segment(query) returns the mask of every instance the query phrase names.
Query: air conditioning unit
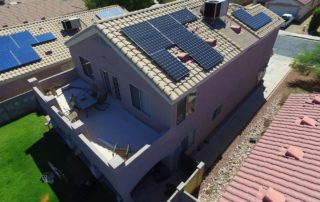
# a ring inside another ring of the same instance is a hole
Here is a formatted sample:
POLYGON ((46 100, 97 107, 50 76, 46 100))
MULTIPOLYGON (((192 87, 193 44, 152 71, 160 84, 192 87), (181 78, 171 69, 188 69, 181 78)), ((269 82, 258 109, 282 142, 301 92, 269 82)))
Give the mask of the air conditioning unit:
POLYGON ((64 19, 66 20, 61 21, 62 24, 65 31, 75 30, 79 30, 77 31, 81 30, 81 23, 79 18, 73 17, 75 18, 64 19))
POLYGON ((213 19, 218 18, 227 14, 229 4, 228 0, 206 0, 202 8, 202 13, 205 18, 208 18, 213 19))

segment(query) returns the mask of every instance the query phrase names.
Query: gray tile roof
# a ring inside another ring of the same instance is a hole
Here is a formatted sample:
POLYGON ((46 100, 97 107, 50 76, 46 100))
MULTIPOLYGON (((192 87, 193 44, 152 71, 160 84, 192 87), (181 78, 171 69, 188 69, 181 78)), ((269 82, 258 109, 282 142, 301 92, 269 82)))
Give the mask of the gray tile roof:
POLYGON ((95 22, 99 20, 95 15, 97 11, 107 10, 113 7, 118 7, 117 5, 108 7, 92 10, 75 13, 70 14, 46 20, 41 21, 37 21, 26 24, 17 25, 12 27, 0 29, 0 35, 6 35, 23 31, 27 30, 31 32, 34 36, 42 33, 51 32, 55 35, 57 39, 55 41, 33 47, 42 59, 41 61, 20 67, 0 74, 0 85, 4 83, 10 82, 17 78, 28 74, 29 75, 42 69, 62 63, 67 61, 71 61, 71 56, 68 48, 63 44, 72 36, 65 36, 61 33, 62 29, 61 20, 65 19, 69 17, 78 17, 81 19, 82 27, 83 29, 91 25, 95 22), (48 56, 44 52, 51 50, 52 54, 48 56))
MULTIPOLYGON (((179 1, 152 8, 142 10, 130 13, 120 17, 106 21, 102 21, 96 25, 99 30, 130 60, 134 63, 137 70, 143 72, 147 79, 151 80, 171 101, 175 101, 185 93, 212 74, 225 64, 241 53, 243 49, 240 45, 217 29, 211 29, 200 19, 191 23, 190 26, 193 31, 204 40, 211 38, 217 39, 217 44, 216 49, 224 55, 224 61, 212 70, 207 72, 202 69, 197 63, 193 62, 187 63, 186 66, 190 71, 190 75, 184 79, 177 83, 174 82, 155 65, 142 51, 121 32, 121 28, 174 12, 183 8, 187 8, 197 13, 204 2, 200 0, 186 0, 184 1, 179 1)), ((277 15, 269 11, 260 5, 253 6, 252 8, 246 7, 252 13, 263 11, 272 18, 272 22, 267 25, 256 32, 253 32, 244 25, 233 18, 230 14, 237 6, 231 4, 228 13, 228 18, 239 24, 247 30, 247 34, 253 36, 258 39, 262 37, 279 26, 282 22, 277 15)), ((177 47, 170 50, 173 53, 177 51, 177 47)))

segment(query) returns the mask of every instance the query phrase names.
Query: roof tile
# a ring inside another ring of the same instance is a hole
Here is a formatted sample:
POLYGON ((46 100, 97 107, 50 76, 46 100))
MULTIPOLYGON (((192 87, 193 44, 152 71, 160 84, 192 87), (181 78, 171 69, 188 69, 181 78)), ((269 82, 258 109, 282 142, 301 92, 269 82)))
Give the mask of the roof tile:
MULTIPOLYGON (((320 118, 320 105, 305 104, 306 99, 319 95, 313 94, 309 95, 305 94, 296 94, 290 96, 284 104, 271 124, 250 154, 234 178, 228 186, 220 201, 252 201, 252 197, 259 195, 259 187, 270 187, 281 193, 285 196, 285 201, 320 201, 320 136, 320 127, 298 125, 293 122, 298 118, 305 116, 312 117, 317 120, 320 118), (289 151, 289 155, 297 158, 283 158, 283 149, 289 151), (234 182, 242 185, 234 187, 234 182), (236 189, 229 189, 230 186, 236 189)), ((284 198, 280 197, 281 201, 284 198)))

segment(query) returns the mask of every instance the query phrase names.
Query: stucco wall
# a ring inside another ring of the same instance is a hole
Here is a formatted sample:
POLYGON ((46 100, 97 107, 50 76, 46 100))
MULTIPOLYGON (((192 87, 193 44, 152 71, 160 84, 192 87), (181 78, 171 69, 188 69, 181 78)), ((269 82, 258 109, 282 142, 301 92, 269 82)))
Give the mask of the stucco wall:
POLYGON ((74 67, 72 62, 73 61, 69 60, 60 64, 52 65, 54 66, 44 68, 37 70, 34 71, 18 77, 7 82, 1 83, 0 84, 0 102, 2 102, 8 99, 9 99, 32 90, 28 83, 28 79, 32 77, 36 77, 37 79, 41 80, 62 72, 66 70, 70 69, 74 67))
POLYGON ((94 83, 98 84, 99 88, 104 91, 105 89, 105 85, 100 70, 106 70, 109 74, 110 83, 112 83, 111 75, 113 75, 118 78, 122 101, 125 108, 138 118, 144 122, 157 130, 162 131, 169 127, 172 116, 169 112, 171 112, 171 107, 140 75, 126 62, 105 42, 97 36, 93 36, 71 47, 70 49, 73 60, 79 74, 83 79, 90 83, 94 83), (151 113, 149 116, 138 110, 132 106, 130 90, 129 86, 130 84, 134 85, 144 92, 149 97, 149 105, 151 113), (91 62, 94 74, 94 80, 84 74, 80 63, 79 56, 83 57, 91 62))
POLYGON ((179 125, 176 131, 178 135, 184 135, 196 128, 196 142, 194 147, 201 143, 213 129, 217 127, 221 122, 247 95, 257 84, 258 73, 265 68, 268 63, 270 56, 272 53, 272 48, 276 39, 278 30, 275 30, 246 51, 240 56, 234 60, 197 88, 197 94, 195 112, 179 125), (221 105, 223 107, 220 115, 215 120, 211 120, 214 110, 221 105))

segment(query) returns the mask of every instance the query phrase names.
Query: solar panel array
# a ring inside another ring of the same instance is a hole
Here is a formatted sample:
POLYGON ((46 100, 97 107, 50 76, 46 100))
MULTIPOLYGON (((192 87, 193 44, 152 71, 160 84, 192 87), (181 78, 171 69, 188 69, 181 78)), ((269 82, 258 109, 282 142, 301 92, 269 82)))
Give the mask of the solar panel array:
POLYGON ((123 28, 122 32, 127 36, 152 59, 161 67, 163 71, 171 77, 174 81, 178 81, 189 75, 189 70, 177 59, 166 50, 172 46, 176 45, 191 56, 204 70, 210 70, 221 62, 223 61, 223 56, 203 40, 186 29, 183 25, 184 24, 198 19, 193 13, 186 9, 185 9, 147 21, 123 28))
POLYGON ((28 31, 22 31, 24 32, 15 33, 10 35, 4 36, 0 36, 0 72, 8 71, 9 70, 21 66, 36 62, 41 60, 40 56, 36 52, 32 47, 32 46, 51 41, 56 39, 52 33, 47 33, 36 36, 34 36, 28 31))
POLYGON ((231 14, 235 17, 240 21, 245 24, 253 30, 255 31, 259 30, 259 29, 272 21, 272 20, 269 16, 262 12, 259 13, 253 16, 243 9, 239 9, 235 11, 231 14))
POLYGON ((146 21, 135 25, 127 27, 122 30, 127 36, 130 36, 130 39, 136 43, 143 51, 150 55, 155 52, 161 49, 165 49, 173 45, 174 44, 170 41, 150 24, 148 21, 146 21))
POLYGON ((157 52, 152 55, 152 59, 160 66, 161 66, 164 71, 175 81, 178 81, 182 79, 187 75, 189 74, 189 70, 178 60, 166 50, 164 49, 157 52))

